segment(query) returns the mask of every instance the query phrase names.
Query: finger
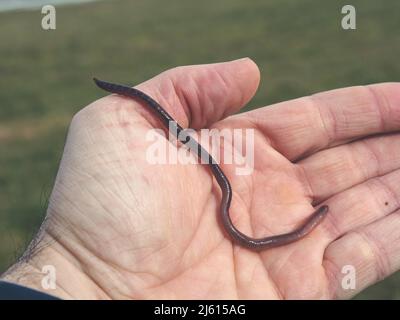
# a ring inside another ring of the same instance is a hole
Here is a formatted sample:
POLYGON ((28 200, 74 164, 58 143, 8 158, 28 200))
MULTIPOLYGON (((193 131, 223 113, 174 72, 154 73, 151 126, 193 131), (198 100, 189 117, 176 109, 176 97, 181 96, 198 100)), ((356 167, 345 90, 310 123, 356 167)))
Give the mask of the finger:
POLYGON ((334 242, 326 249, 323 263, 328 278, 331 296, 339 298, 350 298, 364 289, 388 276, 400 268, 400 225, 400 212, 398 211, 382 219, 360 229, 349 233, 334 242), (355 282, 352 282, 351 276, 355 276, 355 282), (354 283, 354 289, 351 288, 354 283))
POLYGON ((245 58, 228 62, 204 65, 185 66, 172 69, 165 72, 143 83, 137 87, 149 94, 156 100, 184 127, 190 127, 196 129, 206 127, 215 122, 227 116, 236 112, 246 104, 253 96, 258 88, 260 76, 259 70, 256 64, 250 58, 245 58))
POLYGON ((360 140, 347 144, 318 152, 302 160, 298 164, 298 169, 304 178, 305 188, 309 193, 309 197, 318 203, 339 192, 377 176, 381 176, 400 168, 400 157, 398 153, 393 150, 400 150, 400 143, 399 134, 389 134, 382 136, 377 136, 360 140))
POLYGON ((359 87, 353 87, 329 91, 306 97, 273 105, 246 113, 243 116, 270 139, 271 144, 279 151, 292 161, 302 158, 319 150, 341 144, 347 141, 373 134, 400 130, 400 83, 383 83, 359 87))
POLYGON ((318 242, 323 248, 331 242, 338 238, 355 229, 363 227, 392 213, 400 208, 400 190, 398 187, 400 180, 400 170, 396 170, 383 176, 376 177, 347 190, 332 197, 325 202, 330 207, 330 211, 321 225, 322 232, 318 234, 319 239, 318 242))

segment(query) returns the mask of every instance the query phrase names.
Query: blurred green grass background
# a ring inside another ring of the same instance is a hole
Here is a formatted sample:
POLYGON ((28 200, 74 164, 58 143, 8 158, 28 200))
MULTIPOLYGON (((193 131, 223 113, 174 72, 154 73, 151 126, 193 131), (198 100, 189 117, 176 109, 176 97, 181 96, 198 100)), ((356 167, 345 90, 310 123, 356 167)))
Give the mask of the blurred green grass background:
MULTIPOLYGON (((262 72, 262 80, 258 93, 247 108, 248 109, 325 90, 347 86, 399 80, 400 34, 400 2, 396 0, 377 1, 357 0, 350 1, 357 8, 357 30, 346 31, 341 28, 341 9, 348 1, 255 0, 251 1, 225 0, 182 1, 176 0, 113 0, 70 6, 57 7, 57 31, 42 31, 40 10, 7 12, 0 13, 0 272, 4 271, 23 250, 37 229, 45 214, 46 204, 61 155, 68 125, 74 113, 103 94, 91 82, 92 75, 132 85, 141 82, 166 69, 180 65, 216 62, 248 56, 255 60, 262 72)), ((356 298, 400 298, 400 274, 396 274, 364 292, 356 298)))

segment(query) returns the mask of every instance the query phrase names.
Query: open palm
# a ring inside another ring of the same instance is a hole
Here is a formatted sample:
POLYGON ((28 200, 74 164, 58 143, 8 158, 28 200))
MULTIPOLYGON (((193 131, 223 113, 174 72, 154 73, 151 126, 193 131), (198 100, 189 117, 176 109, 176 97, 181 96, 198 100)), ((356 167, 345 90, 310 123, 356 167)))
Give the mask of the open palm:
POLYGON ((174 68, 138 86, 161 104, 184 127, 226 129, 254 129, 254 170, 251 175, 237 176, 232 165, 220 165, 232 183, 233 197, 230 214, 236 227, 246 234, 257 238, 291 231, 313 212, 313 206, 327 204, 330 208, 327 218, 307 237, 289 245, 259 252, 254 252, 234 244, 224 232, 219 220, 221 192, 207 165, 149 164, 147 151, 151 142, 145 136, 151 128, 163 128, 156 117, 137 101, 114 95, 98 100, 78 113, 72 122, 63 158, 52 195, 42 236, 49 245, 29 262, 37 268, 50 261, 58 268, 59 296, 87 298, 193 298, 206 299, 347 298, 398 269, 400 262, 400 218, 398 214, 400 173, 400 138, 395 132, 400 129, 400 85, 392 83, 335 90, 262 108, 233 116, 254 94, 259 84, 259 70, 249 58, 226 63, 174 68), (355 288, 342 287, 344 266, 351 266, 355 272, 355 288))

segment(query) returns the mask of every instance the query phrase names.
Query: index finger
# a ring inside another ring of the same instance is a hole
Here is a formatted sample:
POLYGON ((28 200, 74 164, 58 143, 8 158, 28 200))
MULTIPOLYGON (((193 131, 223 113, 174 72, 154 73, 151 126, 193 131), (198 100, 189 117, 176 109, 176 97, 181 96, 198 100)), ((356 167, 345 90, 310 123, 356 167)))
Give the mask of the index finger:
POLYGON ((242 115, 267 137, 273 147, 289 159, 294 161, 320 150, 324 149, 367 136, 380 133, 396 131, 400 129, 400 83, 382 83, 373 85, 352 87, 323 92, 310 96, 275 104, 271 106, 251 111, 242 115))

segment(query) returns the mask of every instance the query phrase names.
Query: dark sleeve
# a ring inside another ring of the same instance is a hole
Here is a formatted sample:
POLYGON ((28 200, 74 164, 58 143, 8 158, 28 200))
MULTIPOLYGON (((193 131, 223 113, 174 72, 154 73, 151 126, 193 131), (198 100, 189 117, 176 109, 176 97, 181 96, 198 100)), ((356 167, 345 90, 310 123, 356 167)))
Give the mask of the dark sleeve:
POLYGON ((19 285, 3 281, 0 281, 0 300, 60 300, 60 299, 51 295, 19 285))

